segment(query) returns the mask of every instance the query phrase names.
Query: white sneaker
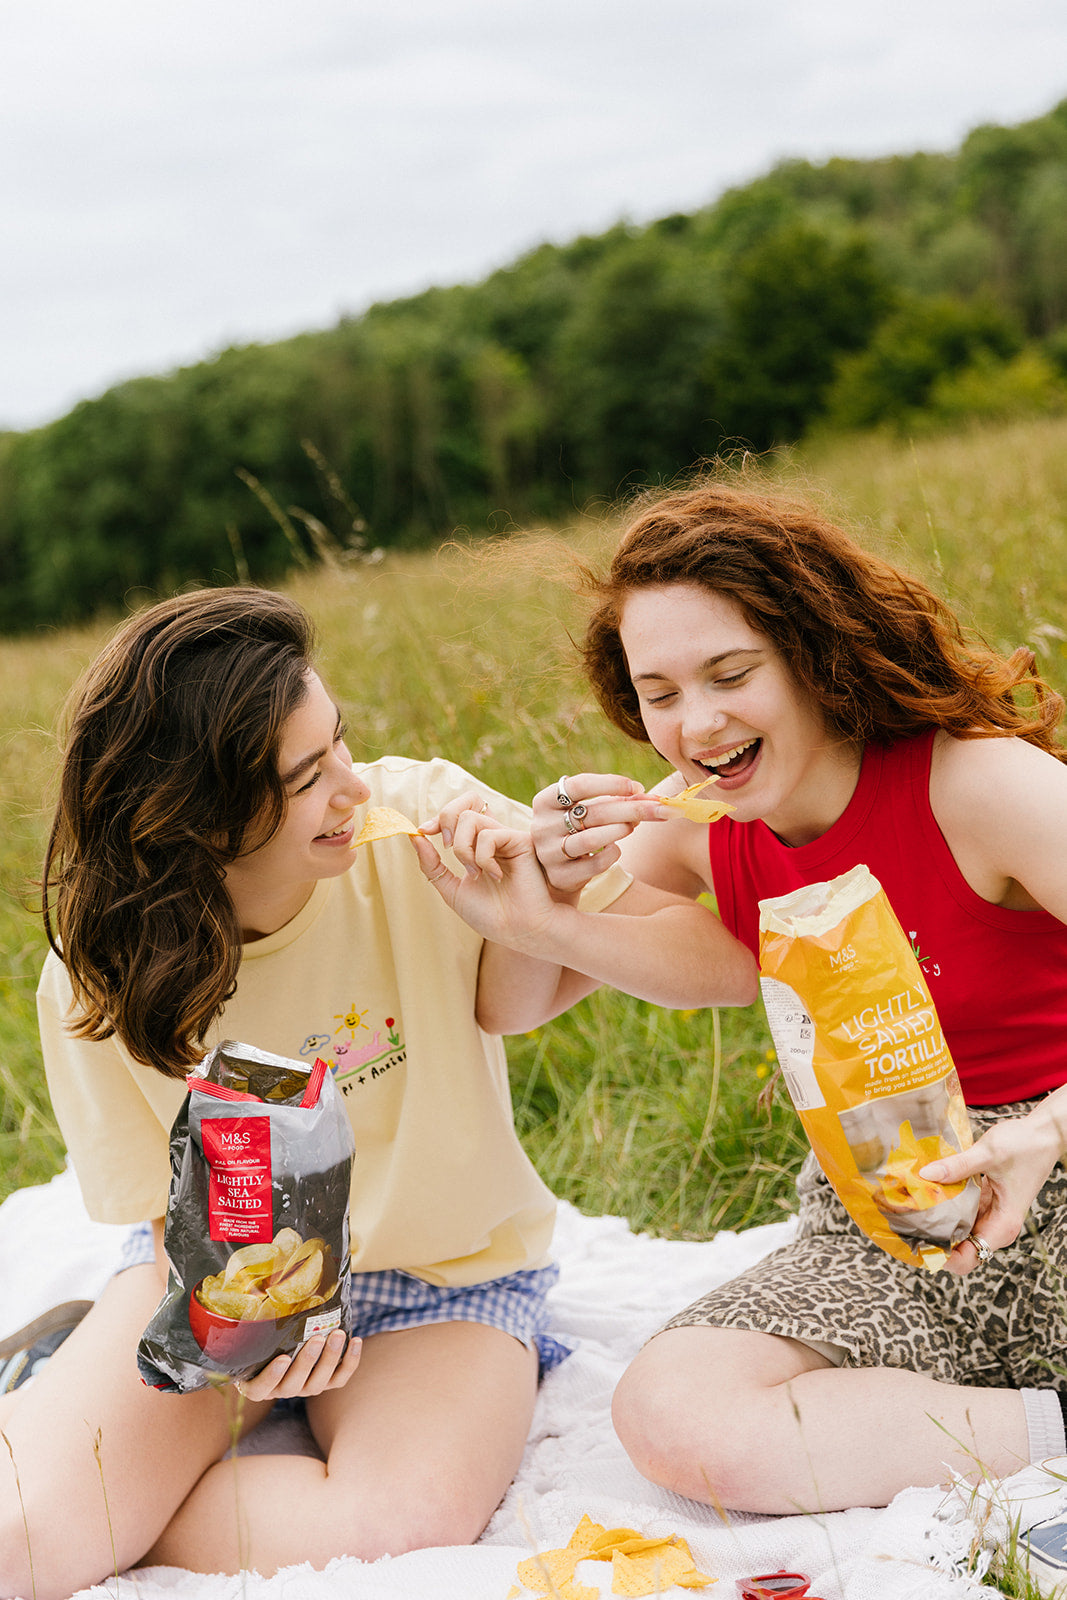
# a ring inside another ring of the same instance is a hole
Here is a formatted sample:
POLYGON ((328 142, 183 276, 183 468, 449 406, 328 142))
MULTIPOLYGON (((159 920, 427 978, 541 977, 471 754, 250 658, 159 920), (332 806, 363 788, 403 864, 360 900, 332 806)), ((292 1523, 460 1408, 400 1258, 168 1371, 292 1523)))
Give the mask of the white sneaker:
POLYGON ((1028 1573, 1042 1595, 1050 1598, 1067 1596, 1067 1517, 1060 1516, 1034 1525, 1024 1532, 1020 1531, 1017 1546, 1019 1558, 1025 1562, 1028 1573))

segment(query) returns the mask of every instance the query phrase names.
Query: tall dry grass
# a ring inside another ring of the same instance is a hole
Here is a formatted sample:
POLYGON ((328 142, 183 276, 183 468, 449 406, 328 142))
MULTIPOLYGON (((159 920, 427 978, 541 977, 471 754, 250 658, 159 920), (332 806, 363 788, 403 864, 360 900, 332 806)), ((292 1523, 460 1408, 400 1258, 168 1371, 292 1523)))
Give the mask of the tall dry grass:
MULTIPOLYGON (((288 586, 319 622, 324 671, 347 711, 356 756, 371 759, 386 751, 450 756, 503 791, 525 799, 565 771, 623 770, 649 783, 662 773, 657 758, 607 727, 578 680, 568 639, 580 626, 579 606, 542 565, 521 555, 493 563, 489 582, 476 549, 386 556, 379 564, 317 569, 288 586)), ((671 1013, 604 991, 548 1026, 508 1043, 517 1119, 528 1148, 550 1186, 588 1212, 619 1211, 639 1227, 681 1237, 771 1220, 791 1204, 791 1181, 803 1146, 787 1104, 766 1115, 756 1105, 771 1059, 761 1012, 671 1013)), ((1067 419, 1052 419, 909 443, 874 437, 839 440, 747 467, 792 490, 817 496, 874 547, 928 578, 993 643, 1005 649, 1028 642, 1061 693, 1067 684, 1067 419)), ((71 682, 108 628, 0 643, 0 984, 0 1194, 54 1172, 62 1152, 47 1106, 36 1040, 32 995, 44 946, 27 887, 37 872, 48 815, 58 709, 71 682)), ((607 510, 556 532, 559 547, 595 556, 609 547, 618 523, 607 510)))

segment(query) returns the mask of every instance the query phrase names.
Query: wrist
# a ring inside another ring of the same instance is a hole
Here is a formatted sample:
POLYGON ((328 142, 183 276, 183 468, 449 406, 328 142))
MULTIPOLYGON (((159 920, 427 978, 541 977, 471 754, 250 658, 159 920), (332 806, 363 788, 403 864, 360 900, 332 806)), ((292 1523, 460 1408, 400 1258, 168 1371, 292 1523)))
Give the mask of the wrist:
POLYGON ((1067 1086, 1051 1093, 1030 1112, 1026 1119, 1028 1129, 1053 1162, 1063 1159, 1067 1150, 1067 1086))
POLYGON ((567 953, 573 946, 577 933, 578 921, 583 915, 570 900, 557 900, 553 895, 549 905, 534 923, 522 929, 510 943, 514 949, 529 957, 548 963, 568 965, 567 953))

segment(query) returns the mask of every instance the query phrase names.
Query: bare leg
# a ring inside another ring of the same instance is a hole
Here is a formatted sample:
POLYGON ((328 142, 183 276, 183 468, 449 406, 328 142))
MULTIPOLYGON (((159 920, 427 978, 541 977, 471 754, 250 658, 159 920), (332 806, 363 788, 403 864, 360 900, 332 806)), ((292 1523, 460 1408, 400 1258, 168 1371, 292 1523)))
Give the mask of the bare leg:
POLYGON ((145 1560, 208 1572, 236 1572, 244 1565, 265 1575, 302 1560, 319 1569, 342 1553, 369 1559, 417 1548, 470 1543, 479 1536, 520 1464, 536 1394, 536 1356, 505 1332, 471 1323, 446 1322, 366 1338, 359 1368, 346 1387, 308 1401, 308 1417, 327 1463, 304 1457, 250 1456, 221 1462, 206 1472, 145 1560))
POLYGON ((947 1385, 913 1372, 890 1368, 838 1369, 798 1340, 712 1327, 684 1327, 660 1333, 637 1357, 619 1383, 612 1411, 619 1437, 639 1470, 650 1479, 690 1498, 734 1509, 773 1514, 884 1505, 904 1487, 945 1484, 952 1470, 974 1478, 983 1470, 996 1478, 1016 1471, 1028 1461, 1026 1422, 1021 1397, 1014 1390, 947 1385))
MULTIPOLYGON (((0 1594, 61 1599, 139 1561, 206 1468, 220 1457, 231 1436, 229 1392, 203 1391, 187 1396, 163 1395, 143 1385, 136 1369, 135 1346, 160 1296, 160 1278, 154 1266, 139 1266, 112 1278, 97 1304, 32 1382, 2 1401, 0 1426, 11 1450, 0 1441, 0 1594), (18 1491, 26 1508, 24 1525, 18 1491)), ((241 1425, 246 1430, 266 1409, 244 1406, 241 1425)))

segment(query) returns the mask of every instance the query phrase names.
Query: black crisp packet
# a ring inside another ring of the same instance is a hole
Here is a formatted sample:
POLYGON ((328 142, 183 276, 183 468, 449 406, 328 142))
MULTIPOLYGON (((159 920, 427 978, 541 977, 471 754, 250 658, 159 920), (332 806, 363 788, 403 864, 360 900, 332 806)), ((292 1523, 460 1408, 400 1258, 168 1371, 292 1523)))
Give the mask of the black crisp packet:
POLYGON ((309 1336, 338 1328, 350 1332, 345 1298, 349 1271, 349 1193, 355 1139, 342 1100, 324 1061, 309 1065, 226 1040, 186 1079, 189 1092, 173 1124, 170 1145, 172 1175, 164 1237, 170 1269, 167 1289, 137 1347, 139 1372, 146 1385, 168 1392, 190 1392, 223 1378, 231 1381, 252 1376, 277 1354, 294 1352, 309 1336))

